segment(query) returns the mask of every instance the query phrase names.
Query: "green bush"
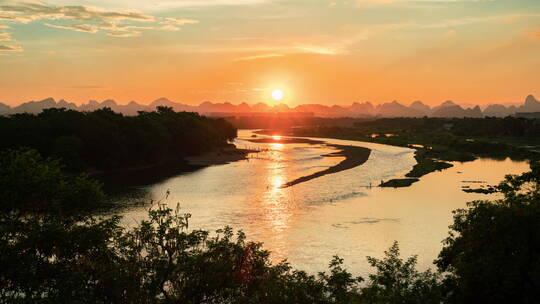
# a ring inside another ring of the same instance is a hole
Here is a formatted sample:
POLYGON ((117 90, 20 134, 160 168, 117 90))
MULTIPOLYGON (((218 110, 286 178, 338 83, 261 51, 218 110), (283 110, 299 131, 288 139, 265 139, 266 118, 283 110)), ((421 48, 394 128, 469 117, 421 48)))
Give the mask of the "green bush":
POLYGON ((450 234, 436 262, 441 271, 450 273, 445 282, 450 296, 450 303, 537 303, 540 296, 540 186, 540 166, 533 166, 532 171, 519 176, 509 176, 498 186, 504 195, 504 199, 493 201, 477 201, 469 203, 469 208, 456 210, 454 214, 454 222, 450 227, 450 234))
POLYGON ((43 158, 37 151, 28 149, 19 149, 17 150, 7 150, 0 152, 0 212, 11 212, 16 210, 23 213, 42 214, 53 214, 74 215, 83 214, 93 210, 100 205, 103 195, 101 184, 94 180, 90 179, 84 174, 72 177, 64 176, 59 160, 43 158))

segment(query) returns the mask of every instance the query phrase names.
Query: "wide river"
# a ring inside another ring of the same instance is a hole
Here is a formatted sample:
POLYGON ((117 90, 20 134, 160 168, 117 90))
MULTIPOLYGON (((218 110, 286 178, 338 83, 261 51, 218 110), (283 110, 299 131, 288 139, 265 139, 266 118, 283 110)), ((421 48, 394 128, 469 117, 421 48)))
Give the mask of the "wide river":
MULTIPOLYGON (((363 276, 371 271, 365 256, 381 257, 396 239, 399 243, 403 257, 418 254, 419 269, 434 268, 433 261, 437 256, 452 220, 452 210, 465 207, 466 202, 479 199, 495 199, 497 195, 470 194, 462 191, 460 187, 471 184, 462 181, 482 181, 495 185, 507 174, 518 174, 529 170, 527 162, 503 161, 483 159, 465 163, 455 163, 453 168, 429 174, 410 187, 397 189, 373 187, 383 180, 402 177, 415 163, 412 149, 364 142, 329 139, 323 139, 326 143, 367 147, 372 150, 368 162, 355 168, 328 175, 286 188, 279 187, 286 182, 322 170, 340 162, 344 158, 320 156, 337 150, 322 144, 274 144, 250 142, 252 131, 241 130, 235 143, 239 147, 257 148, 264 151, 250 155, 250 159, 223 165, 212 166, 176 176, 144 188, 153 200, 160 200, 169 191, 168 203, 173 209, 179 202, 183 211, 193 214, 189 227, 214 230, 228 226, 245 231, 249 239, 264 242, 264 248, 270 250, 274 261, 286 259, 294 266, 312 273, 325 270, 333 255, 342 256, 349 271, 363 276)), ((125 225, 133 225, 146 217, 146 206, 123 211, 125 225)))

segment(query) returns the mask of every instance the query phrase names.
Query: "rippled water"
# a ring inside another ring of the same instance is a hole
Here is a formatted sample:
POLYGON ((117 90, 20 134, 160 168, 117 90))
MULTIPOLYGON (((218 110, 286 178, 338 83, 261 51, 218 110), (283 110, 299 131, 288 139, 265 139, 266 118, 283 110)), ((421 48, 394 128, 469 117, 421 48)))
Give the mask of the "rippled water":
MULTIPOLYGON (((383 180, 401 177, 410 170, 415 163, 412 149, 363 142, 323 139, 328 143, 360 146, 372 149, 369 160, 361 166, 282 189, 281 185, 296 178, 322 170, 340 162, 344 158, 320 156, 337 150, 326 145, 292 144, 266 144, 249 142, 252 131, 240 131, 236 144, 240 147, 255 147, 269 150, 250 155, 249 160, 205 168, 189 173, 182 174, 146 188, 153 199, 161 199, 169 189, 170 193, 167 203, 174 207, 179 203, 184 211, 193 214, 190 227, 214 230, 228 225, 245 231, 250 239, 264 242, 265 248, 271 250, 274 261, 286 258, 294 266, 312 272, 326 270, 328 262, 336 254, 343 258, 349 270, 362 276, 370 271, 365 256, 381 257, 394 240, 399 240, 403 255, 417 254, 420 268, 432 267, 432 262, 439 252, 452 220, 451 210, 465 206, 466 202, 478 199, 496 198, 496 195, 469 194, 461 191, 462 181, 476 180, 496 184, 507 174, 518 174, 529 170, 527 162, 501 161, 482 159, 466 163, 455 163, 453 168, 429 174, 410 187, 400 189, 368 187, 377 185, 383 180)), ((123 212, 125 225, 131 225, 146 217, 146 210, 141 207, 123 212)))

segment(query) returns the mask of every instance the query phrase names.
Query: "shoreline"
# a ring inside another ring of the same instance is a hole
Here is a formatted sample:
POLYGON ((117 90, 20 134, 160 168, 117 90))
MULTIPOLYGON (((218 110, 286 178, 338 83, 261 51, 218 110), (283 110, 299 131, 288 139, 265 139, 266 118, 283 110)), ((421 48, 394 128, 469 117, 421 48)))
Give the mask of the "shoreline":
MULTIPOLYGON (((402 187, 410 187, 415 182, 419 181, 421 177, 430 173, 447 169, 454 166, 448 162, 433 159, 426 156, 426 151, 420 148, 409 145, 402 145, 387 143, 383 143, 375 141, 352 139, 354 138, 346 137, 341 138, 337 137, 329 137, 314 135, 310 135, 305 137, 342 139, 345 140, 352 140, 360 142, 376 143, 399 147, 406 147, 415 150, 414 157, 417 162, 403 178, 397 178, 389 180, 380 184, 379 187, 391 187, 395 188, 402 187)), ((286 136, 297 136, 294 132, 294 130, 282 130, 278 133, 284 134, 286 136)), ((304 138, 295 138, 307 143, 312 142, 316 143, 325 142, 316 140, 304 138)), ((271 132, 271 130, 261 130, 256 133, 259 134, 268 135, 275 132, 271 132)), ((299 183, 295 181, 289 182, 293 185, 299 183)), ((338 146, 340 145, 335 145, 327 144, 330 146, 338 146)), ((324 173, 323 175, 329 174, 334 172, 324 173)), ((335 172, 343 171, 341 169, 335 172)), ((264 139, 268 141, 272 139, 264 139)), ((312 179, 311 177, 305 181, 312 179)))
POLYGON ((192 156, 184 158, 188 165, 205 167, 207 166, 227 164, 233 162, 247 159, 247 155, 251 153, 255 153, 258 151, 246 149, 232 148, 228 148, 210 152, 197 156, 192 156))
POLYGON ((329 157, 345 157, 345 159, 336 165, 324 170, 316 172, 312 174, 298 178, 292 181, 286 183, 280 186, 280 188, 287 188, 295 185, 301 183, 327 175, 337 173, 346 170, 354 168, 363 164, 368 160, 372 150, 364 147, 351 146, 332 144, 328 144, 327 145, 340 149, 341 151, 336 152, 324 155, 322 156, 329 157))
POLYGON ((371 149, 363 147, 353 146, 334 144, 330 144, 325 141, 294 137, 288 137, 279 139, 269 138, 263 138, 249 139, 248 141, 256 143, 268 143, 291 144, 300 143, 313 145, 322 144, 339 149, 340 151, 322 155, 324 157, 345 157, 345 159, 339 163, 331 167, 321 171, 316 172, 312 174, 300 177, 281 185, 280 188, 287 188, 314 179, 330 174, 333 174, 359 166, 363 164, 368 160, 371 153, 371 149))
POLYGON ((246 149, 241 149, 234 147, 227 147, 214 151, 205 153, 201 155, 186 157, 172 163, 164 163, 144 166, 119 169, 108 171, 96 171, 88 173, 90 176, 102 182, 107 192, 113 192, 123 191, 128 188, 133 187, 149 185, 179 174, 192 172, 202 168, 214 165, 221 165, 233 162, 247 159, 248 153, 258 152, 246 149))

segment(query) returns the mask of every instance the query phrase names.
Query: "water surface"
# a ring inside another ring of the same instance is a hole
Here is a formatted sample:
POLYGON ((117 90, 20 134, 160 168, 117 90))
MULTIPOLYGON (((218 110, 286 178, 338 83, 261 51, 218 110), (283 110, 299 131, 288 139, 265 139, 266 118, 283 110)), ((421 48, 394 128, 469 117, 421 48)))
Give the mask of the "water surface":
MULTIPOLYGON (((154 200, 162 199, 167 191, 171 192, 166 202, 173 208, 179 203, 184 211, 192 214, 191 227, 214 230, 228 225, 245 231, 249 239, 265 242, 264 247, 272 252, 272 257, 275 261, 287 258, 292 265, 313 273, 325 270, 333 254, 344 258, 348 269, 356 274, 364 275, 370 271, 365 256, 381 257, 395 239, 399 242, 404 255, 418 254, 419 268, 433 267, 432 263, 442 246, 441 242, 447 235, 452 219, 451 210, 464 207, 468 201, 479 199, 492 199, 498 196, 462 192, 463 181, 483 181, 495 185, 507 174, 518 174, 529 170, 527 162, 501 161, 482 159, 465 163, 455 163, 453 168, 429 174, 410 187, 398 189, 371 187, 391 178, 401 177, 410 170, 415 163, 413 149, 364 142, 324 139, 327 143, 367 147, 372 150, 369 160, 359 167, 325 176, 286 188, 279 187, 289 181, 327 168, 340 162, 343 157, 321 157, 337 150, 327 145, 254 143, 247 141, 253 132, 242 130, 236 142, 237 146, 265 149, 263 153, 251 154, 250 159, 225 165, 213 166, 176 176, 145 188, 154 200)), ((132 225, 146 217, 146 210, 142 207, 123 211, 125 225, 132 225)))

